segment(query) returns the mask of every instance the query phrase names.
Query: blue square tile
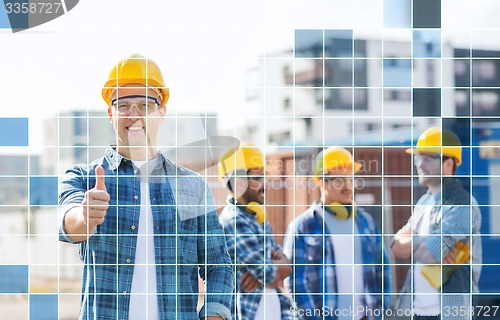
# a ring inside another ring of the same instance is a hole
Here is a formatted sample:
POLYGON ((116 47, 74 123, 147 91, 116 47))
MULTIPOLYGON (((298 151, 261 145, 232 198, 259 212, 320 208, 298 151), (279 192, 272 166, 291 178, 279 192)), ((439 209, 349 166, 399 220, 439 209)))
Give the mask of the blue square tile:
POLYGON ((5 5, 5 9, 8 15, 10 23, 12 29, 25 29, 29 27, 29 1, 23 0, 9 0, 7 1, 3 1, 5 5))
POLYGON ((413 30, 413 58, 441 58, 441 30, 413 30))
POLYGON ((0 265, 0 293, 5 293, 9 294, 18 293, 28 293, 28 265, 0 265))
POLYGON ((58 296, 53 294, 37 294, 35 295, 30 295, 30 320, 53 320, 58 319, 58 296))
POLYGON ((323 49, 324 45, 323 40, 323 30, 295 30, 295 57, 312 58, 323 58, 323 49))
POLYGON ((54 176, 30 176, 30 205, 58 205, 58 177, 54 176))
POLYGON ((383 64, 383 77, 384 87, 410 87, 412 80, 411 59, 384 59, 383 64))
POLYGON ((325 30, 324 39, 325 37, 325 57, 353 58, 353 30, 325 30))
POLYGON ((10 28, 10 22, 7 14, 6 9, 4 5, 4 1, 0 1, 0 29, 5 28, 11 29, 10 28))
POLYGON ((28 146, 28 118, 0 118, 0 146, 28 146))
POLYGON ((383 7, 384 9, 383 24, 385 28, 411 28, 411 0, 384 0, 383 7))
POLYGON ((421 0, 417 1, 413 1, 413 28, 441 28, 441 0, 421 0))

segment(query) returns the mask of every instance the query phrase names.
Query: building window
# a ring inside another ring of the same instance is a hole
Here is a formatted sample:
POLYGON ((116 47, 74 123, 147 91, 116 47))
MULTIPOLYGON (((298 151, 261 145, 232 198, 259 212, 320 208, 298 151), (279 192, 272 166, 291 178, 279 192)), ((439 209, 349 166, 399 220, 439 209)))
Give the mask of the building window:
POLYGON ((500 90, 496 89, 479 89, 473 90, 472 111, 474 116, 500 116, 500 90))
POLYGON ((456 115, 459 116, 469 116, 470 114, 470 95, 469 90, 465 90, 461 89, 463 90, 456 90, 455 93, 456 115))
POLYGON ((284 111, 290 111, 291 107, 291 103, 290 98, 285 98, 283 101, 283 107, 284 111))
POLYGON ((353 76, 352 78, 353 70, 353 63, 352 59, 326 59, 325 62, 325 86, 330 87, 351 87, 353 84, 353 76))
POLYGON ((455 83, 456 88, 457 87, 469 87, 470 85, 470 64, 468 60, 460 59, 456 59, 458 60, 454 60, 455 83))
POLYGON ((79 162, 87 163, 87 149, 88 149, 86 145, 81 143, 76 143, 74 147, 74 156, 76 161, 79 162))
POLYGON ((342 88, 340 89, 325 89, 325 109, 336 110, 352 110, 353 106, 353 93, 352 89, 348 88, 342 88))
POLYGON ((271 143, 283 141, 288 140, 290 140, 291 135, 289 130, 285 132, 283 132, 272 134, 269 137, 269 142, 271 143))
POLYGON ((81 112, 75 112, 73 120, 74 124, 74 136, 78 137, 79 136, 86 136, 87 132, 87 118, 85 114, 81 112))
POLYGON ((474 59, 472 64, 473 74, 472 72, 473 80, 473 87, 500 87, 500 74, 496 71, 500 69, 500 62, 497 60, 493 60, 483 59, 479 60, 474 59))
POLYGON ((354 109, 357 111, 364 110, 368 110, 368 96, 367 98, 368 93, 367 89, 355 89, 354 92, 354 109))
POLYGON ((411 91, 409 90, 402 89, 400 90, 384 90, 384 100, 387 101, 411 101, 411 91))

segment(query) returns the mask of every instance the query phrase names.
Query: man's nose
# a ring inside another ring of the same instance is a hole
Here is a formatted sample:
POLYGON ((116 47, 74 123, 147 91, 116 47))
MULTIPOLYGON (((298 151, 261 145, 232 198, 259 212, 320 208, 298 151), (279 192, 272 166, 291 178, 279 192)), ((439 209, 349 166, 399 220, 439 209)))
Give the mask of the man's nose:
POLYGON ((425 169, 426 165, 425 166, 425 161, 419 161, 415 162, 415 167, 418 169, 425 169))
POLYGON ((140 117, 140 113, 138 107, 134 104, 132 104, 130 108, 129 114, 128 116, 133 118, 140 117))

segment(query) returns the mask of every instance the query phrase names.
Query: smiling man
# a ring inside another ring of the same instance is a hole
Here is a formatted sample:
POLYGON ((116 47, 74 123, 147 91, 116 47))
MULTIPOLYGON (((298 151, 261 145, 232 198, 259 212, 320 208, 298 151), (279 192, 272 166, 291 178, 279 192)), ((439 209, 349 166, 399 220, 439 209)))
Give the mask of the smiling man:
POLYGON ((108 106, 108 115, 116 135, 116 145, 109 147, 104 156, 88 165, 78 165, 67 171, 59 190, 60 218, 59 232, 61 241, 78 243, 80 256, 84 264, 82 286, 81 319, 230 319, 230 307, 233 275, 222 229, 215 210, 213 198, 205 180, 194 172, 174 163, 157 150, 157 130, 164 119, 169 92, 165 86, 161 72, 155 62, 139 55, 131 55, 117 64, 111 71, 101 94, 108 106), (204 307, 197 313, 199 287, 198 275, 205 281, 204 307))
POLYGON ((313 203, 308 209, 289 224, 284 243, 284 251, 293 262, 293 270, 286 283, 297 304, 297 314, 300 319, 317 320, 355 319, 380 319, 380 313, 384 303, 383 295, 390 293, 390 271, 380 232, 372 217, 362 208, 356 205, 353 199, 354 175, 361 169, 362 164, 354 161, 350 152, 339 146, 332 146, 317 154, 314 167, 314 179, 320 190, 321 198, 313 203))

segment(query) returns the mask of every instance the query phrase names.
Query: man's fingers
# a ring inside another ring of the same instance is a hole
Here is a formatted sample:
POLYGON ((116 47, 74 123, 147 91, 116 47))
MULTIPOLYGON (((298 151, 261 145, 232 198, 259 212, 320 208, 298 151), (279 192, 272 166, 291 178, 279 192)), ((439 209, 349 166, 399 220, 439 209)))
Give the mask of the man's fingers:
POLYGON ((271 254, 272 261, 273 260, 278 260, 282 258, 284 256, 282 252, 278 250, 273 250, 271 254))
POLYGON ((105 180, 105 175, 104 170, 102 166, 97 166, 95 169, 96 182, 95 187, 96 190, 101 190, 106 191, 105 180))
POLYGON ((89 201, 98 200, 108 202, 110 201, 110 195, 104 190, 99 190, 94 189, 87 191, 88 193, 89 201))
POLYGON ((242 285, 243 290, 246 291, 254 291, 260 284, 249 272, 245 272, 240 281, 242 285))
POLYGON ((93 226, 100 225, 104 222, 104 217, 100 217, 102 218, 90 218, 88 219, 88 223, 86 224, 91 225, 93 226))
POLYGON ((245 272, 240 279, 240 283, 242 284, 247 280, 249 276, 251 276, 249 272, 245 272))
POLYGON ((97 190, 91 189, 93 190, 88 190, 85 195, 82 205, 87 206, 85 207, 100 206, 109 206, 110 196, 106 191, 97 190))
POLYGON ((105 217, 105 215, 103 211, 98 210, 94 210, 91 212, 89 212, 88 216, 88 220, 97 219, 104 219, 105 217))
POLYGON ((253 291, 259 287, 260 283, 256 280, 255 281, 254 279, 253 284, 251 288, 251 291, 253 291))
POLYGON ((104 201, 94 200, 90 201, 84 201, 82 204, 83 208, 88 212, 95 210, 99 211, 103 211, 105 213, 106 211, 109 207, 109 203, 104 201))
POLYGON ((450 252, 443 260, 444 260, 444 263, 449 264, 454 264, 456 259, 456 256, 454 252, 450 252))

